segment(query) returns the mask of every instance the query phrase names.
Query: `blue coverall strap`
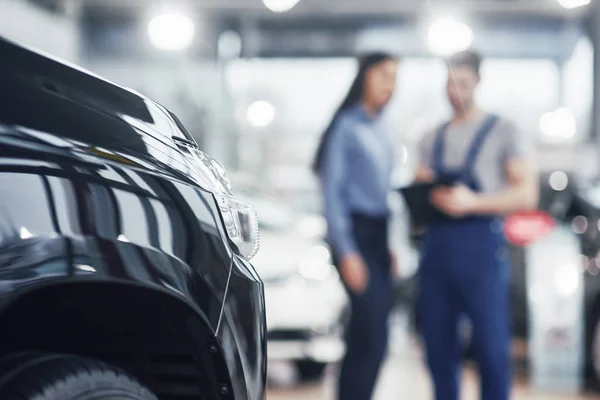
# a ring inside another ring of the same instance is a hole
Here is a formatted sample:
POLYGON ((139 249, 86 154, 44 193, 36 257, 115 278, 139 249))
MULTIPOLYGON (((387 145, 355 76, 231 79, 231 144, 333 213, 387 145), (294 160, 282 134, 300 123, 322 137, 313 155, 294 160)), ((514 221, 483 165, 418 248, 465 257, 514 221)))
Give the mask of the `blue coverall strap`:
POLYGON ((445 135, 450 122, 446 122, 439 127, 436 133, 434 142, 433 165, 434 172, 438 173, 444 169, 443 164, 444 147, 445 135))
POLYGON ((464 169, 464 173, 469 176, 472 172, 480 152, 486 139, 492 131, 499 118, 498 116, 491 114, 485 120, 483 124, 477 133, 470 147, 465 160, 464 169))

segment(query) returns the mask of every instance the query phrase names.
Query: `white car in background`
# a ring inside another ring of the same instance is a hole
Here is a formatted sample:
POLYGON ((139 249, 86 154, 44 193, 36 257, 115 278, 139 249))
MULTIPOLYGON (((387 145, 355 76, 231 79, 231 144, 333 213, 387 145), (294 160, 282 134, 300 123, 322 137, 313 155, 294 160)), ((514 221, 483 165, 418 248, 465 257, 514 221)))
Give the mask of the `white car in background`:
POLYGON ((330 251, 322 239, 325 233, 325 223, 320 216, 297 214, 278 199, 257 191, 247 190, 236 190, 236 195, 239 199, 255 206, 258 211, 261 234, 260 250, 253 260, 253 264, 264 283, 268 340, 268 361, 293 361, 296 365, 301 380, 314 380, 322 376, 328 364, 340 361, 345 352, 343 337, 344 320, 348 310, 348 299, 337 272, 333 266, 330 251))

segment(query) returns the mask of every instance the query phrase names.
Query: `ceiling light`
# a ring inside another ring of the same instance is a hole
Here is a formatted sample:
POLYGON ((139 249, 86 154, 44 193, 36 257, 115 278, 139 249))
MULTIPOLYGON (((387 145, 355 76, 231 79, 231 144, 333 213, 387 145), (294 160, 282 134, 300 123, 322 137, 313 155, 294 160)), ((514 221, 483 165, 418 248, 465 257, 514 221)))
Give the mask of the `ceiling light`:
POLYGON ((572 228, 575 233, 580 235, 585 233, 587 230, 589 226, 588 219, 584 216, 578 216, 573 219, 572 224, 572 228))
POLYGON ((428 34, 428 45, 431 52, 442 56, 446 56, 456 52, 462 51, 468 49, 474 41, 474 35, 472 29, 464 23, 455 20, 451 18, 444 18, 434 22, 430 27, 428 34))
POLYGON ((278 13, 288 12, 298 4, 300 0, 262 0, 266 8, 273 12, 278 13))
POLYGON ((233 59, 237 58, 241 55, 242 47, 242 41, 241 37, 238 32, 232 31, 226 31, 221 33, 218 39, 218 52, 219 58, 224 59, 233 59))
POLYGON ((572 9, 585 6, 590 4, 592 0, 557 0, 558 2, 563 8, 568 9, 572 9))
POLYGON ((259 128, 263 128, 271 124, 275 117, 275 108, 270 102, 261 100, 253 103, 248 107, 246 115, 248 122, 253 126, 259 128))
POLYGON ((158 49, 166 51, 180 51, 189 47, 193 41, 195 33, 195 28, 194 23, 191 17, 181 12, 172 11, 158 15, 151 19, 148 25, 148 33, 151 43, 158 49))

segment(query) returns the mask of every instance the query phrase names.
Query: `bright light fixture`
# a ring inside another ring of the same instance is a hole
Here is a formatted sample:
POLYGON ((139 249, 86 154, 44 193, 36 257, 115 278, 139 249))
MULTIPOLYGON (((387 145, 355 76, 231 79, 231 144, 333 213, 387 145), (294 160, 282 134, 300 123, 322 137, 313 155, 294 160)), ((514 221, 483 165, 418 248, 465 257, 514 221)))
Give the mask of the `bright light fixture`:
POLYGON ((152 18, 148 24, 148 33, 151 43, 160 50, 169 51, 180 51, 189 47, 193 41, 195 33, 195 26, 191 17, 181 12, 175 11, 171 11, 163 13, 152 18))
POLYGON ((592 0, 557 0, 558 2, 563 8, 568 9, 572 9, 585 6, 590 4, 592 0))
POLYGON ((237 32, 233 31, 226 31, 221 33, 218 39, 218 46, 217 44, 219 58, 224 59, 234 59, 239 57, 241 53, 242 49, 242 41, 241 37, 237 32))
POLYGON ((246 115, 248 122, 253 126, 259 128, 263 128, 271 124, 275 117, 275 108, 270 102, 262 100, 253 102, 248 108, 246 115))
POLYGON ((548 139, 571 139, 576 135, 577 127, 576 119, 571 109, 563 107, 551 112, 545 113, 540 120, 540 130, 548 139))
POLYGON ((472 29, 467 25, 452 18, 444 18, 434 22, 431 26, 428 33, 428 44, 430 51, 438 55, 447 56, 453 53, 465 50, 469 48, 473 42, 474 36, 472 29))
POLYGON ((301 1, 299 0, 263 0, 264 6, 271 11, 277 13, 282 13, 290 11, 293 8, 301 1))
POLYGON ((572 223, 572 227, 573 231, 577 234, 581 234, 585 233, 588 229, 589 225, 588 219, 584 216, 578 216, 573 219, 572 223))
POLYGON ((563 191, 567 188, 569 181, 568 175, 563 171, 556 171, 551 174, 551 175, 549 179, 549 183, 552 189, 556 191, 563 191))

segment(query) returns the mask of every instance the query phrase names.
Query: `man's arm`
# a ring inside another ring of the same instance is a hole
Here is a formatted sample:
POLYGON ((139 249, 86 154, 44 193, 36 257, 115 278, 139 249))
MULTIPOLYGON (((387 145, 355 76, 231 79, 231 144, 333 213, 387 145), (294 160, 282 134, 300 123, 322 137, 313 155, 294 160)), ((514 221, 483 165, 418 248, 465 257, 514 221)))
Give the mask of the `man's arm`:
POLYGON ((501 125, 496 128, 501 129, 499 133, 504 140, 503 149, 503 157, 506 161, 504 166, 508 180, 507 188, 496 193, 476 193, 462 184, 453 188, 442 188, 435 190, 432 196, 432 201, 443 211, 450 215, 458 217, 475 214, 490 215, 501 215, 519 211, 530 210, 537 207, 539 199, 539 178, 534 159, 534 144, 530 137, 523 135, 515 125, 508 121, 501 121, 501 125))
POLYGON ((533 161, 529 158, 515 158, 508 161, 506 166, 507 174, 509 181, 509 187, 504 190, 494 194, 478 194, 472 208, 472 213, 489 215, 490 214, 508 214, 513 212, 533 209, 538 206, 539 198, 539 177, 533 161))
POLYGON ((451 188, 438 188, 432 194, 432 201, 439 209, 451 216, 460 217, 467 215, 502 215, 514 212, 534 209, 538 204, 539 193, 538 176, 532 160, 528 158, 515 158, 507 162, 506 167, 510 185, 504 190, 494 194, 478 193, 474 192, 464 184, 451 188))

